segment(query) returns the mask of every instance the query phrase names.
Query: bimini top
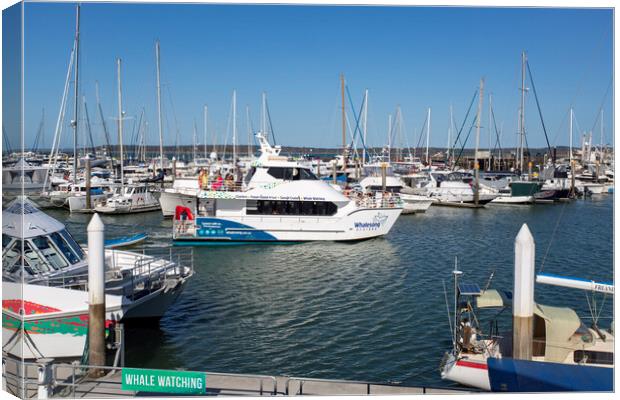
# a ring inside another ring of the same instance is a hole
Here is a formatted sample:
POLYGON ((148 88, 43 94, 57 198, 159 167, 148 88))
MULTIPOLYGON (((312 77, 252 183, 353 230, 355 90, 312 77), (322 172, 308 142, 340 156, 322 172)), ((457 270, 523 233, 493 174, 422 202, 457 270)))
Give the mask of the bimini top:
POLYGON ((19 196, 13 201, 2 211, 2 234, 8 236, 26 239, 43 235, 48 235, 54 232, 65 230, 65 225, 39 210, 33 202, 24 196, 19 196))

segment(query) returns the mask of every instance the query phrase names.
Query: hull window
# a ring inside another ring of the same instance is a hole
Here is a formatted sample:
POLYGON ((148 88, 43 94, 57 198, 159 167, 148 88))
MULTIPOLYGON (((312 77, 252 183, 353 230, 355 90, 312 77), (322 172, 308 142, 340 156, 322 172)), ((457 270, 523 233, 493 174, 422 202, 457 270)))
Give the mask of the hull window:
POLYGON ((337 207, 334 203, 328 202, 296 201, 284 201, 262 200, 249 200, 246 204, 246 213, 249 215, 284 215, 307 216, 331 216, 337 213, 337 207))

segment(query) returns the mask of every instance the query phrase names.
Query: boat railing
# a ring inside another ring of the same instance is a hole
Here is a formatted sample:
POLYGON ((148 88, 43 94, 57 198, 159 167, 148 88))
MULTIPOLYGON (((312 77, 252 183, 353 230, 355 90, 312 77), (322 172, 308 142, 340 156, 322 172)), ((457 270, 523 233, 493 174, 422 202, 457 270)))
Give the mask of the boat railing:
POLYGON ((400 194, 395 193, 385 192, 386 193, 379 192, 375 192, 368 195, 360 194, 357 195, 353 194, 348 197, 355 200, 357 206, 361 208, 398 208, 402 207, 402 200, 399 195, 400 194))
POLYGON ((13 394, 15 396, 23 399, 28 398, 37 398, 38 384, 39 381, 38 376, 39 364, 32 362, 27 362, 22 359, 17 359, 8 355, 3 352, 2 363, 2 391, 13 394))

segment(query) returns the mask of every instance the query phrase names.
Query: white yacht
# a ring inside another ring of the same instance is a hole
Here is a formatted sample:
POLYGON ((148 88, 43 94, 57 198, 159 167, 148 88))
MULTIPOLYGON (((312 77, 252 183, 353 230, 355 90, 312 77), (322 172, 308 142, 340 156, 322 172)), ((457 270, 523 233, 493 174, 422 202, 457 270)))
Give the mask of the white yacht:
POLYGON ((122 214, 160 210, 160 204, 153 191, 148 184, 143 183, 139 184, 135 184, 129 183, 115 189, 115 192, 109 198, 95 206, 95 211, 105 214, 122 214))
POLYGON ((90 191, 91 203, 91 210, 87 206, 87 187, 85 182, 73 183, 65 183, 59 184, 55 190, 45 192, 40 195, 41 198, 45 198, 50 204, 56 207, 62 207, 67 208, 72 212, 80 212, 91 211, 95 204, 103 202, 113 194, 114 188, 120 186, 110 181, 95 177, 91 179, 90 191))
MULTIPOLYGON (((400 177, 394 175, 392 165, 386 165, 386 180, 385 191, 393 193, 398 193, 403 203, 403 214, 419 213, 424 212, 432 205, 433 200, 426 196, 419 195, 404 183, 400 177)), ((364 166, 364 176, 359 183, 364 192, 375 192, 383 190, 381 163, 373 163, 364 166)))
MULTIPOLYGON (((473 180, 469 179, 463 174, 459 172, 441 171, 433 171, 428 174, 428 181, 420 184, 418 193, 425 195, 434 200, 439 204, 453 204, 474 203, 474 191, 473 180)), ((487 187, 483 185, 480 185, 478 196, 478 201, 481 206, 490 202, 498 196, 498 191, 487 187)))
POLYGON ((402 202, 397 194, 368 194, 349 197, 326 182, 319 180, 309 168, 279 155, 280 147, 271 147, 264 137, 259 133, 257 137, 261 146, 262 155, 251 167, 242 183, 231 180, 212 179, 201 188, 197 181, 192 188, 177 188, 162 193, 161 199, 163 214, 175 213, 173 239, 177 245, 200 244, 211 242, 295 242, 319 240, 346 241, 366 239, 387 234, 402 211, 402 202))

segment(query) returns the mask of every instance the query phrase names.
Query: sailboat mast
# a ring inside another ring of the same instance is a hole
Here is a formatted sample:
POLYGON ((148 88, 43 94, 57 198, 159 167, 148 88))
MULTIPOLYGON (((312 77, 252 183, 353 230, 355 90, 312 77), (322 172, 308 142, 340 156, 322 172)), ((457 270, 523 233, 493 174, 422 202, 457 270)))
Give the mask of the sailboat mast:
POLYGON ((236 129, 237 128, 236 121, 236 90, 233 90, 233 136, 232 140, 233 152, 233 171, 236 171, 236 158, 237 160, 236 137, 237 134, 236 129))
POLYGON ((492 95, 493 94, 489 93, 489 114, 488 119, 489 117, 488 130, 488 152, 489 150, 488 158, 487 170, 488 172, 491 168, 491 144, 492 140, 491 135, 491 129, 492 123, 491 119, 492 109, 492 95))
POLYGON ((520 173, 522 172, 524 163, 524 156, 523 151, 525 132, 525 125, 524 127, 525 119, 525 95, 526 87, 525 89, 526 63, 526 55, 525 51, 522 51, 522 68, 521 91, 521 96, 520 119, 520 132, 519 169, 520 173))
POLYGON ((78 130, 79 94, 79 46, 80 40, 79 41, 80 32, 80 6, 79 2, 76 6, 76 21, 75 44, 75 48, 76 50, 74 54, 75 58, 74 81, 74 108, 73 131, 73 151, 74 155, 73 172, 73 183, 77 182, 77 171, 78 157, 77 150, 78 130))
POLYGON ((262 91, 262 99, 261 120, 261 131, 265 137, 266 138, 267 138, 266 125, 266 93, 262 91))
MULTIPOLYGON (((569 159, 571 167, 572 167, 573 153, 573 109, 571 106, 570 111, 569 134, 569 159)), ((574 171, 571 171, 572 174, 574 174, 574 171)))
POLYGON ((426 161, 429 168, 430 168, 429 149, 430 134, 431 116, 431 109, 429 106, 427 113, 427 124, 426 145, 426 161))
POLYGON ((392 116, 390 113, 388 116, 388 162, 391 162, 391 149, 392 145, 391 141, 392 123, 392 116))
POLYGON ((479 170, 478 155, 480 138, 481 118, 482 114, 483 100, 484 80, 482 77, 480 81, 479 96, 478 109, 476 121, 476 136, 474 158, 475 187, 474 197, 474 201, 475 205, 478 205, 479 199, 479 170))
POLYGON ((121 59, 117 57, 117 80, 118 102, 118 136, 119 142, 120 162, 121 190, 124 184, 124 180, 123 141, 123 122, 122 99, 121 74, 121 59))
MULTIPOLYGON (((341 86, 341 100, 342 122, 342 138, 343 156, 344 157, 346 150, 346 130, 345 95, 345 85, 344 74, 340 74, 341 86)), ((343 157, 343 169, 345 168, 345 161, 343 157)))
POLYGON ((450 125, 449 129, 448 146, 448 163, 450 164, 452 149, 451 136, 454 125, 453 110, 453 106, 451 102, 450 107, 450 125))
POLYGON ((197 154, 197 130, 196 121, 194 118, 193 129, 193 144, 192 151, 193 161, 195 162, 197 154))
POLYGON ((207 105, 204 105, 203 115, 204 117, 204 157, 206 160, 207 156, 207 136, 208 138, 207 131, 208 133, 207 124, 207 105))
POLYGON ((251 149, 251 144, 252 140, 251 135, 252 128, 251 130, 250 116, 249 105, 246 105, 246 120, 248 137, 247 146, 247 155, 250 159, 252 154, 251 149))
POLYGON ((164 167, 163 162, 163 132, 162 115, 161 96, 160 73, 160 44, 158 39, 155 44, 156 56, 156 63, 157 97, 158 117, 158 121, 160 156, 160 168, 163 172, 164 167))
POLYGON ((363 119, 364 125, 363 123, 364 128, 363 137, 364 141, 363 146, 362 165, 365 164, 366 160, 367 135, 367 123, 368 101, 368 89, 365 90, 364 105, 364 112, 363 119))

